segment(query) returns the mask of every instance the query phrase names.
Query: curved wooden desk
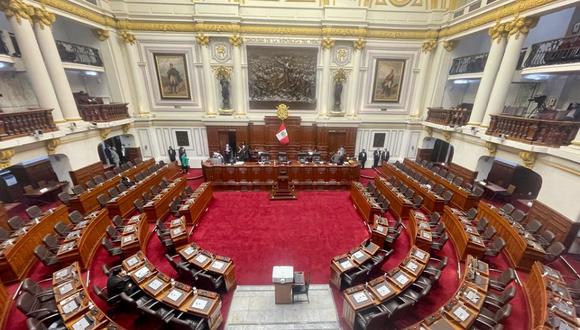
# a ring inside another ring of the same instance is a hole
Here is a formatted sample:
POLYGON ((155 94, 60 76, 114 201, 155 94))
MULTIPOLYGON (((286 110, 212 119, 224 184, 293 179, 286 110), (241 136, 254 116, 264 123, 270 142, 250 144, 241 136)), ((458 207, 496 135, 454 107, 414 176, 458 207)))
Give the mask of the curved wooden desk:
POLYGON ((153 197, 151 201, 147 202, 144 206, 144 209, 148 219, 153 222, 159 219, 164 219, 170 210, 170 204, 174 198, 180 195, 184 190, 187 185, 187 181, 186 178, 180 177, 171 182, 165 189, 163 189, 160 193, 153 197))
POLYGON ((184 216, 188 225, 196 225, 204 211, 206 210, 207 206, 213 198, 213 188, 211 182, 204 182, 185 200, 179 211, 181 216, 184 216))
POLYGON ((468 190, 464 188, 458 186, 449 181, 442 177, 436 174, 432 171, 422 166, 418 163, 409 159, 404 159, 404 164, 410 168, 418 172, 439 184, 443 186, 448 190, 453 191, 453 196, 450 203, 454 206, 464 210, 467 210, 474 207, 477 207, 479 199, 468 190))
POLYGON ((408 228, 412 244, 425 251, 430 252, 433 239, 431 228, 425 215, 422 211, 412 210, 411 209, 409 219, 409 228, 408 228))
POLYGON ((65 327, 72 330, 81 329, 125 329, 107 317, 107 316, 90 297, 89 292, 82 278, 79 265, 76 262, 71 265, 58 271, 53 273, 52 284, 58 311, 64 321, 65 327))
POLYGON ((393 212, 399 218, 407 218, 412 207, 411 201, 403 195, 398 192, 384 177, 380 176, 375 176, 375 185, 378 190, 384 197, 388 199, 390 203, 389 210, 393 212))
POLYGON ((531 320, 530 324, 532 329, 574 329, 580 327, 577 318, 575 307, 561 274, 555 270, 536 261, 532 266, 531 271, 524 284, 524 288, 527 296, 531 314, 530 316, 531 320))
POLYGON ((459 288, 456 293, 442 308, 419 323, 407 328, 413 330, 444 329, 470 329, 478 315, 482 307, 488 291, 489 275, 489 267, 486 263, 476 259, 469 255, 466 259, 466 270, 463 275, 459 288))
POLYGON ((216 255, 199 247, 199 246, 193 243, 190 243, 177 250, 178 254, 191 265, 196 269, 203 270, 218 276, 223 276, 227 291, 229 291, 236 286, 235 266, 232 260, 228 257, 216 255))
POLYGON ((148 237, 150 234, 149 230, 149 226, 146 214, 142 213, 130 218, 125 224, 121 233, 121 239, 120 246, 126 256, 139 250, 146 251, 146 246, 148 237))
POLYGON ((146 294, 160 302, 173 308, 183 313, 192 315, 206 320, 209 329, 216 329, 222 324, 221 308, 222 304, 220 296, 216 293, 204 290, 197 289, 188 285, 178 282, 166 275, 161 273, 150 263, 141 251, 127 258, 122 262, 123 268, 128 274, 134 283, 136 283, 146 294))
POLYGON ((365 246, 364 242, 354 248, 348 253, 336 256, 331 260, 330 268, 331 274, 330 283, 340 290, 341 290, 342 282, 344 274, 353 272, 360 269, 360 266, 366 263, 381 250, 380 246, 374 243, 370 242, 365 246))
POLYGON ((494 226, 497 231, 496 235, 500 235, 506 242, 506 246, 504 250, 512 266, 528 271, 531 269, 532 264, 536 261, 543 261, 546 254, 544 250, 535 240, 531 235, 527 234, 523 228, 516 228, 517 222, 513 225, 499 213, 499 209, 485 202, 480 202, 476 219, 483 217, 487 218, 490 224, 494 226))
POLYGON ((362 183, 353 181, 351 185, 350 194, 351 198, 357 209, 363 217, 368 224, 372 225, 374 221, 375 215, 381 215, 381 210, 379 206, 374 199, 366 190, 362 183))
POLYGON ((85 217, 85 221, 75 226, 73 230, 66 236, 57 253, 58 258, 61 259, 63 264, 78 261, 82 269, 87 269, 97 249, 101 246, 100 242, 106 231, 107 226, 111 225, 111 221, 105 208, 91 213, 85 217))
POLYGON ((0 283, 0 329, 4 329, 5 323, 6 322, 8 318, 8 314, 11 308, 12 304, 12 300, 8 293, 8 292, 1 280, 0 283))
POLYGON ((0 278, 6 283, 23 279, 37 259, 34 254, 34 249, 40 244, 42 244, 42 240, 45 235, 53 232, 53 228, 56 223, 60 221, 69 224, 68 214, 66 206, 61 205, 53 209, 46 211, 38 221, 24 231, 19 231, 19 236, 11 238, 0 245, 0 278))
POLYGON ((470 221, 465 218, 465 213, 461 210, 445 206, 443 217, 443 222, 446 226, 447 231, 454 244, 457 254, 463 262, 468 255, 471 255, 477 258, 482 258, 486 248, 483 239, 475 227, 473 227, 470 221))

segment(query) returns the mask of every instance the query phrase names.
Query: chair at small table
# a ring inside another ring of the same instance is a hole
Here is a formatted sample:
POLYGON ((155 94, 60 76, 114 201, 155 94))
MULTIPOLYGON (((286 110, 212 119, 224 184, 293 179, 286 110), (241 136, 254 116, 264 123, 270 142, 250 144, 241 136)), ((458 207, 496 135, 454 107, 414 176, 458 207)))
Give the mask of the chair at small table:
POLYGON ((296 284, 292 286, 292 303, 293 303, 298 300, 295 300, 295 296, 300 295, 306 295, 307 301, 309 304, 309 296, 308 294, 310 282, 309 275, 308 277, 305 273, 304 276, 304 284, 296 284))

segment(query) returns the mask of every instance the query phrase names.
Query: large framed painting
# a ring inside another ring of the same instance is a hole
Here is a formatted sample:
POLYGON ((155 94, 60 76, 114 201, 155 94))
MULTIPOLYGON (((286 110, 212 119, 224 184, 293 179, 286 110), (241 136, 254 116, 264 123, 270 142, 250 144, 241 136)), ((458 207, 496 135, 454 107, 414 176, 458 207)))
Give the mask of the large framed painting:
POLYGON ((161 99, 166 100, 187 100, 191 99, 188 71, 185 54, 153 53, 155 63, 161 99))
POLYGON ((390 102, 397 103, 400 99, 406 60, 392 59, 376 59, 375 71, 372 94, 372 103, 385 103, 390 102))

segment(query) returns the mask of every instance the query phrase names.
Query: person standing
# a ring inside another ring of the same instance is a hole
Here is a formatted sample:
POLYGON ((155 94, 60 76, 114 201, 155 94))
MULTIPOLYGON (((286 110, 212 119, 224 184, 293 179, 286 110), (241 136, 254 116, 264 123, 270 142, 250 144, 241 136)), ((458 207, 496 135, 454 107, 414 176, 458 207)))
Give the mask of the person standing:
POLYGON ((379 163, 379 161, 381 157, 381 153, 380 149, 375 149, 373 153, 373 168, 377 167, 379 163))
POLYGON ((171 145, 170 147, 169 145, 168 153, 170 162, 175 162, 176 160, 176 152, 171 145))
POLYGON ((390 152, 385 148, 382 154, 381 159, 383 162, 387 162, 388 163, 390 156, 390 152))
POLYGON ((229 144, 226 144, 224 149, 225 161, 228 163, 230 163, 232 158, 232 152, 231 148, 229 144))
POLYGON ((111 157, 113 164, 110 165, 112 165, 119 166, 120 160, 118 153, 116 152, 112 146, 109 146, 109 150, 110 150, 111 157))
POLYGON ((189 160, 187 155, 185 152, 180 156, 180 160, 182 169, 182 173, 187 174, 189 169, 189 160))
POLYGON ((180 148, 179 146, 178 153, 180 160, 182 156, 182 155, 186 153, 185 149, 182 145, 180 148))
POLYGON ((365 149, 364 149, 359 153, 358 158, 358 160, 360 164, 362 169, 366 168, 365 167, 365 165, 367 158, 367 154, 365 149))

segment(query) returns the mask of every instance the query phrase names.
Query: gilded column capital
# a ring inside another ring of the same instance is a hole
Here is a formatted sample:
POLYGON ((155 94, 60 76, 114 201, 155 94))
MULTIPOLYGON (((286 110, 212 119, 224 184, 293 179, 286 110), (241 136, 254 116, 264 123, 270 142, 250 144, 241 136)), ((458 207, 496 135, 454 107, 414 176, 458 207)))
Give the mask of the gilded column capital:
POLYGON ((432 137, 433 135, 433 128, 428 126, 424 126, 424 128, 426 132, 427 136, 432 137))
POLYGON ((110 33, 109 30, 99 29, 93 29, 93 31, 97 37, 100 41, 104 41, 108 39, 110 37, 110 33))
POLYGON ((494 26, 490 27, 488 33, 492 41, 496 41, 499 43, 503 37, 507 36, 508 32, 506 29, 506 25, 505 23, 503 24, 498 21, 494 26))
POLYGON ((360 38, 359 39, 353 42, 353 46, 355 50, 362 51, 366 46, 366 41, 364 39, 360 38))
POLYGON ((40 28, 44 29, 45 25, 50 27, 56 20, 56 15, 55 15, 47 10, 44 6, 40 7, 34 7, 34 13, 32 16, 33 22, 39 24, 40 28))
POLYGON ((13 149, 3 149, 5 150, 0 150, 0 169, 3 169, 8 167, 11 166, 11 159, 15 154, 15 150, 13 149))
POLYGON ((452 137, 452 132, 450 131, 444 131, 443 134, 444 139, 446 142, 450 142, 452 137))
POLYGON ((446 40, 442 42, 442 45, 446 51, 450 52, 457 46, 457 42, 453 40, 446 40))
POLYGON ((237 47, 241 46, 243 43, 243 39, 239 34, 235 34, 229 38, 229 41, 232 46, 237 47))
POLYGON ((322 39, 321 43, 321 47, 325 50, 330 50, 335 45, 335 41, 333 40, 329 37, 326 37, 322 39))
POLYGON ((334 74, 333 78, 335 82, 337 82, 342 83, 346 81, 348 76, 350 72, 351 71, 343 68, 338 68, 338 69, 334 71, 334 74))
POLYGON ((32 16, 34 15, 35 9, 31 6, 27 4, 20 0, 0 0, 0 10, 4 12, 7 18, 15 17, 16 21, 21 24, 22 19, 28 20, 32 20, 32 16))
POLYGON ((128 44, 133 45, 136 43, 136 39, 135 35, 131 33, 126 30, 124 30, 120 32, 120 36, 123 41, 128 44))
POLYGON ((527 151, 521 151, 520 153, 519 151, 519 156, 521 159, 525 167, 532 169, 534 167, 536 159, 536 154, 535 152, 527 151))
POLYGON ((516 17, 512 21, 505 24, 505 30, 508 32, 509 36, 513 36, 517 39, 522 35, 527 35, 531 29, 537 25, 538 19, 537 17, 516 17))
POLYGON ((122 130, 123 134, 128 134, 129 131, 131 127, 131 124, 130 123, 122 125, 122 130))
POLYGON ((112 128, 103 128, 99 130, 99 133, 102 140, 106 140, 109 135, 112 131, 112 128))
POLYGON ((422 48, 421 48, 423 53, 431 53, 437 46, 437 42, 435 39, 431 39, 426 41, 422 44, 422 48))
POLYGON ((52 155, 55 154, 56 149, 61 143, 61 142, 60 138, 55 138, 46 141, 46 147, 48 155, 52 155))
POLYGON ((198 33, 196 37, 196 42, 201 46, 208 46, 210 41, 210 38, 204 34, 202 33, 198 33))
POLYGON ((490 157, 494 157, 496 155, 497 151, 497 144, 492 142, 486 141, 485 144, 486 149, 488 150, 488 154, 490 157))

